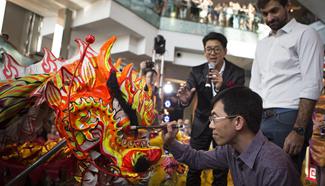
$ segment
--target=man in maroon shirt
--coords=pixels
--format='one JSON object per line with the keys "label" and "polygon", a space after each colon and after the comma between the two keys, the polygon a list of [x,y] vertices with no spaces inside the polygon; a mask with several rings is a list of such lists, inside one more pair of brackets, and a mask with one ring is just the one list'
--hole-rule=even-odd
{"label": "man in maroon shirt", "polygon": [[255,186],[286,186],[290,185],[301,186],[300,177],[289,156],[279,147],[268,141],[266,137],[259,131],[262,113],[262,100],[260,96],[246,87],[234,87],[221,92],[213,99],[213,108],[209,118],[210,122],[209,126],[213,131],[213,138],[219,146],[215,149],[210,151],[196,150],[187,145],[179,143],[175,138],[178,131],[174,126],[177,122],[172,122],[167,125],[167,132],[164,136],[165,147],[171,152],[178,161],[186,164],[195,169],[211,169],[218,168],[225,169],[229,167],[233,180],[235,186],[243,185],[248,186],[254,185]]}

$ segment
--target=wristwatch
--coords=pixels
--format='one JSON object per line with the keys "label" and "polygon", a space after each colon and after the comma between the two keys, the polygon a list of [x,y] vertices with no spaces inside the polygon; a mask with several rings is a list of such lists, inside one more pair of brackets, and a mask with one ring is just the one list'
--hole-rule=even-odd
{"label": "wristwatch", "polygon": [[294,127],[292,130],[296,132],[298,135],[303,136],[304,136],[305,132],[305,128],[301,127]]}

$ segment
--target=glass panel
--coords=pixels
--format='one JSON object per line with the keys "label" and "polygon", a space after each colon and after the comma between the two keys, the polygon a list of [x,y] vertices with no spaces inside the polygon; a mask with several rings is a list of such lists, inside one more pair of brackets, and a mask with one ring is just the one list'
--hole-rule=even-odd
{"label": "glass panel", "polygon": [[250,3],[246,4],[240,4],[235,2],[223,3],[214,3],[210,0],[197,1],[195,0],[167,0],[169,1],[161,0],[114,0],[148,22],[158,28],[165,30],[201,35],[213,31],[224,32],[224,28],[232,28],[237,30],[258,33],[260,24],[262,23],[261,15],[256,11],[254,6]]}
{"label": "glass panel", "polygon": [[160,21],[160,17],[159,13],[160,9],[159,4],[156,3],[157,0],[114,0],[118,3],[131,11],[149,23],[158,28],[159,28]]}

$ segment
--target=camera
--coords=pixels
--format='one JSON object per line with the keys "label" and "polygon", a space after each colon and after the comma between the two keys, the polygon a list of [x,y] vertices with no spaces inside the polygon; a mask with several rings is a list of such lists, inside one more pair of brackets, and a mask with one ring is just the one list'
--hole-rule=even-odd
{"label": "camera", "polygon": [[149,69],[154,69],[155,65],[156,64],[152,61],[146,61],[146,67],[144,68]]}
{"label": "camera", "polygon": [[142,70],[142,75],[144,75],[149,72],[153,72],[157,73],[155,67],[155,63],[153,61],[149,61],[149,60],[145,62],[145,66]]}

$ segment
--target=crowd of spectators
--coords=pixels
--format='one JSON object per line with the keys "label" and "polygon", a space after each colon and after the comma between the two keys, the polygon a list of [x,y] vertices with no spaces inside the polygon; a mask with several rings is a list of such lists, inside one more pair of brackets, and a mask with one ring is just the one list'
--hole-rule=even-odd
{"label": "crowd of spectators", "polygon": [[258,28],[258,23],[261,23],[263,21],[261,17],[256,10],[252,3],[244,4],[239,4],[238,2],[234,2],[230,1],[221,3],[214,0],[144,0],[148,3],[155,4],[154,9],[158,14],[162,16],[169,17],[191,21],[203,23],[212,24],[219,26],[226,27],[232,27],[238,29],[251,31],[256,32]]}

